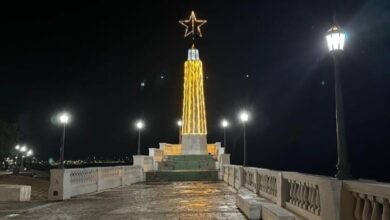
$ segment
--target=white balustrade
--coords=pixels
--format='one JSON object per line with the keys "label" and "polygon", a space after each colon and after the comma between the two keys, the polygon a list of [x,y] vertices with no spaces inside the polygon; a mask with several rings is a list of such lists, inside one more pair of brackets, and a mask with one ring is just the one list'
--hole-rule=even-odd
{"label": "white balustrade", "polygon": [[258,188],[257,181],[257,173],[255,168],[249,167],[244,167],[243,170],[244,179],[243,177],[244,182],[244,186],[248,189],[255,193],[257,193]]}
{"label": "white balustrade", "polygon": [[389,203],[390,197],[390,185],[388,184],[376,182],[352,181],[344,181],[343,185],[343,189],[344,193],[342,196],[342,204],[354,204],[347,210],[342,210],[342,219],[353,220],[390,220],[390,207]]}
{"label": "white balustrade", "polygon": [[258,194],[263,197],[268,199],[275,203],[277,202],[277,196],[278,194],[277,189],[278,185],[277,182],[279,172],[270,170],[257,168],[258,169],[256,169],[259,181],[259,187]]}
{"label": "white balustrade", "polygon": [[83,194],[100,191],[106,189],[113,188],[143,181],[144,179],[143,168],[136,166],[116,166],[114,167],[84,168],[74,169],[55,169],[51,170],[49,194],[48,196],[50,200],[63,200],[71,198],[71,197]]}
{"label": "white balustrade", "polygon": [[234,165],[234,188],[238,190],[239,189],[243,186],[244,182],[244,176],[243,167],[241,166]]}

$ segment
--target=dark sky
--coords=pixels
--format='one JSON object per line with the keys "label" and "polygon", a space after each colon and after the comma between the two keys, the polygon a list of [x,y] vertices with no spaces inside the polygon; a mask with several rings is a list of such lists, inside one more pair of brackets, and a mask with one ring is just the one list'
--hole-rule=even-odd
{"label": "dark sky", "polygon": [[[67,130],[66,158],[84,158],[88,156],[106,157],[132,155],[136,152],[137,134],[132,123],[141,116],[147,123],[142,139],[144,154],[148,147],[158,147],[158,142],[178,142],[176,123],[181,114],[183,66],[191,41],[183,38],[184,30],[177,21],[189,17],[190,10],[196,10],[198,18],[209,20],[203,28],[204,38],[196,42],[208,78],[205,82],[206,105],[208,118],[209,142],[222,141],[222,132],[218,124],[223,116],[231,120],[232,126],[228,132],[228,141],[233,163],[242,163],[242,130],[238,123],[237,112],[245,107],[253,114],[248,128],[249,165],[330,175],[335,174],[336,152],[333,70],[332,61],[327,51],[324,35],[332,24],[333,11],[337,11],[337,21],[348,33],[348,40],[341,65],[347,137],[353,174],[357,177],[390,181],[388,169],[390,150],[390,0],[298,1],[200,1],[166,0],[162,1],[125,1],[121,3],[110,1],[38,1],[1,3],[0,8],[0,119],[19,125],[25,142],[34,147],[37,156],[43,159],[58,158],[61,129],[51,121],[52,116],[66,108],[72,115],[73,119]],[[147,82],[144,90],[139,86],[142,81]]]}

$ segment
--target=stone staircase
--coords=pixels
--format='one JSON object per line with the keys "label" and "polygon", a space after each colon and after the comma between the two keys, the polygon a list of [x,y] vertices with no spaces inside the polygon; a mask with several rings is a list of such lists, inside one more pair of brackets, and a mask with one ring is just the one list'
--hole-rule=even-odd
{"label": "stone staircase", "polygon": [[211,155],[177,155],[175,156],[168,156],[164,157],[163,161],[157,163],[157,171],[152,171],[146,172],[146,182],[176,181],[218,181],[218,172],[215,166],[215,161]]}
{"label": "stone staircase", "polygon": [[178,156],[166,156],[162,162],[158,162],[157,168],[159,171],[176,170],[215,170],[215,162],[211,155],[182,155]]}

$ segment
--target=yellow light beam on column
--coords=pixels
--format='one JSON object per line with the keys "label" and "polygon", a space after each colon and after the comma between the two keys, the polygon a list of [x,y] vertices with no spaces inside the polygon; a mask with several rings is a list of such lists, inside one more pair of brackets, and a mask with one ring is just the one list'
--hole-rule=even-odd
{"label": "yellow light beam on column", "polygon": [[202,62],[199,58],[199,53],[197,49],[193,46],[188,52],[188,59],[184,65],[184,77],[183,114],[182,119],[183,123],[182,130],[182,135],[197,134],[197,135],[202,134],[204,135],[207,134],[205,104],[204,94],[203,73],[203,67]]}

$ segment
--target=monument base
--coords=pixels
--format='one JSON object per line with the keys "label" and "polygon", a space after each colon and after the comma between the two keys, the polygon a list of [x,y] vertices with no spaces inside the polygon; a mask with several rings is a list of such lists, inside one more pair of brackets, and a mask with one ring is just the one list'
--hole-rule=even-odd
{"label": "monument base", "polygon": [[216,163],[212,156],[213,155],[176,155],[174,156],[165,156],[163,161],[157,163],[157,171],[150,171],[145,173],[147,182],[172,181],[218,181],[218,172],[216,168]]}
{"label": "monument base", "polygon": [[197,155],[201,154],[206,155],[208,154],[207,147],[207,139],[206,135],[182,135],[182,141],[181,154],[184,155]]}

